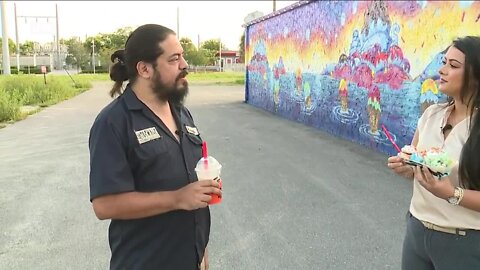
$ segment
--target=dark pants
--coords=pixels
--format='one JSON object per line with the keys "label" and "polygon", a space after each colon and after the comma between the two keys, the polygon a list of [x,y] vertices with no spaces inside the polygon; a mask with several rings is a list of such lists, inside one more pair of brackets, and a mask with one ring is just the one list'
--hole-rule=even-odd
{"label": "dark pants", "polygon": [[406,234],[403,245],[402,264],[402,270],[480,270],[480,231],[474,230],[466,230],[465,236],[440,232],[426,228],[421,222],[409,213],[407,215],[407,225]]}

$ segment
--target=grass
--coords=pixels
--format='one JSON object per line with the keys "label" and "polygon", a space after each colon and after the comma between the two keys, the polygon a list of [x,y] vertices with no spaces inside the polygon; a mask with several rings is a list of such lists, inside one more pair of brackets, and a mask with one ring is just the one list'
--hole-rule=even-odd
{"label": "grass", "polygon": [[219,84],[223,85],[225,84],[229,85],[238,84],[245,84],[245,73],[241,72],[209,72],[205,73],[201,72],[196,73],[192,72],[187,76],[187,80],[192,84]]}
{"label": "grass", "polygon": [[47,76],[47,84],[45,84],[43,76],[31,75],[12,75],[10,76],[4,76],[0,77],[0,122],[17,121],[23,119],[29,114],[36,112],[38,110],[30,110],[26,113],[20,109],[24,106],[39,107],[46,107],[70,98],[90,88],[92,83],[88,80],[83,78],[77,78],[75,85],[68,76],[59,76],[51,75]]}
{"label": "grass", "polygon": [[[41,75],[22,75],[0,76],[0,128],[6,127],[6,123],[11,123],[23,119],[29,115],[37,112],[43,108],[73,97],[89,89],[94,81],[110,81],[109,74],[75,74],[70,77],[67,75],[46,75],[47,84],[44,83],[44,77]],[[191,85],[199,84],[230,85],[245,84],[245,73],[241,72],[190,72],[187,78]],[[27,105],[31,109],[23,110]]]}
{"label": "grass", "polygon": [[[190,72],[187,77],[188,82],[191,84],[203,84],[226,85],[245,84],[245,72]],[[110,81],[109,74],[80,74],[72,76],[74,79],[79,78],[89,81]]]}

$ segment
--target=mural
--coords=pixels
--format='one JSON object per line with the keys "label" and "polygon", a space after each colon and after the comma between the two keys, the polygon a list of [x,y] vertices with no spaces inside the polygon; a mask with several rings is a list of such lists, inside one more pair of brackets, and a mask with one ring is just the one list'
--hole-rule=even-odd
{"label": "mural", "polygon": [[303,1],[298,7],[262,21],[246,26],[246,51],[247,67],[246,100],[249,104],[266,109],[286,118],[304,123],[388,154],[396,154],[381,126],[385,125],[399,146],[411,143],[419,116],[430,105],[445,101],[446,97],[437,88],[438,73],[444,53],[455,37],[467,35],[480,35],[480,1]]}

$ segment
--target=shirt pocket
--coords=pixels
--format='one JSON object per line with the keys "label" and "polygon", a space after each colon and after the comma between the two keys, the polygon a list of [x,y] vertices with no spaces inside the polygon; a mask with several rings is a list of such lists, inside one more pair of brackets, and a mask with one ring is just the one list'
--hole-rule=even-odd
{"label": "shirt pocket", "polygon": [[192,151],[192,157],[196,163],[203,155],[202,154],[202,145],[203,141],[199,134],[197,135],[186,133],[186,137],[188,138],[188,142],[190,143]]}
{"label": "shirt pocket", "polygon": [[142,144],[140,144],[134,148],[135,155],[141,160],[149,160],[157,158],[162,155],[166,155],[168,152],[168,148],[164,139],[160,138],[160,139],[153,140]]}

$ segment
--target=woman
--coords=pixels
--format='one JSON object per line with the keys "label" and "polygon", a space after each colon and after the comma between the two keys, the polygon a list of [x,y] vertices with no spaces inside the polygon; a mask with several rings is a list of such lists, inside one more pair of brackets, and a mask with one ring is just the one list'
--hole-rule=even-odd
{"label": "woman", "polygon": [[413,180],[413,194],[408,215],[407,230],[403,245],[402,270],[422,270],[426,269],[439,270],[449,269],[474,270],[480,269],[480,128],[480,117],[477,112],[480,105],[480,36],[468,36],[454,40],[446,53],[442,67],[439,71],[440,77],[439,90],[450,97],[448,103],[432,105],[425,111],[419,121],[412,143],[420,151],[434,147],[438,147],[446,151],[452,159],[459,161],[452,170],[451,174],[440,179],[432,175],[426,167],[416,167],[405,164],[399,156],[388,157],[388,167],[397,174]]}

